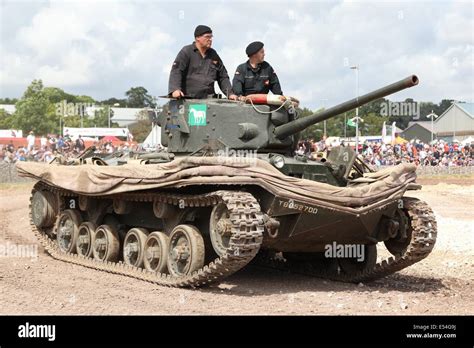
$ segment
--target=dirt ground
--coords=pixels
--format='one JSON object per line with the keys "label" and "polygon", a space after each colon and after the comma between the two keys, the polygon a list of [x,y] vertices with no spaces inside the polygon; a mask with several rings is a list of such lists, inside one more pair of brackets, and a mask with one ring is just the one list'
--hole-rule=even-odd
{"label": "dirt ground", "polygon": [[[427,201],[434,209],[438,222],[439,234],[437,243],[431,255],[421,262],[398,273],[374,282],[362,284],[347,284],[292,274],[247,267],[220,284],[196,290],[166,288],[122,276],[105,273],[54,260],[39,247],[38,258],[0,257],[0,314],[165,314],[169,315],[192,314],[271,314],[351,315],[369,314],[474,314],[474,223],[474,181],[465,178],[436,184],[436,179],[418,180],[425,185],[422,190],[409,194]],[[0,243],[29,245],[37,243],[28,223],[28,201],[31,184],[0,184]]]}

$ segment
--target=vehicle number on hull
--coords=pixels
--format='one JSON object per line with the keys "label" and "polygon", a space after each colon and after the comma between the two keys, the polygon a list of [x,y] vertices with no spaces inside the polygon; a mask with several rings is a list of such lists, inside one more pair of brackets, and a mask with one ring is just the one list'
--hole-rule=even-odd
{"label": "vehicle number on hull", "polygon": [[287,201],[279,200],[279,204],[281,208],[282,207],[297,210],[302,212],[316,214],[318,213],[318,209],[316,207],[312,207],[304,204],[296,203],[292,200]]}

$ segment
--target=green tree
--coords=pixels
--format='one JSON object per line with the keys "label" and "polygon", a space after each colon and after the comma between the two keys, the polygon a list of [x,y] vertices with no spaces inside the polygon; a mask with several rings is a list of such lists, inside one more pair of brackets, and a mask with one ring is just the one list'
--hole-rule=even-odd
{"label": "green tree", "polygon": [[346,118],[344,114],[338,115],[331,119],[327,120],[327,136],[336,136],[340,137],[349,136],[355,136],[355,130],[347,125],[347,120],[355,116],[355,112],[353,115],[350,113],[346,113]]}
{"label": "green tree", "polygon": [[110,98],[105,100],[104,100],[100,102],[100,104],[114,106],[114,104],[119,104],[119,106],[124,107],[124,106],[128,106],[127,103],[127,99],[120,99],[114,98]]}
{"label": "green tree", "polygon": [[109,112],[110,110],[110,116],[111,122],[110,124],[111,128],[115,128],[120,127],[118,123],[112,121],[113,115],[114,117],[114,112],[110,106],[107,106],[95,111],[94,119],[90,119],[90,126],[93,127],[108,127]]}
{"label": "green tree", "polygon": [[86,103],[95,104],[95,101],[92,97],[83,95],[78,96],[64,92],[62,89],[54,87],[44,87],[43,91],[45,95],[51,103],[58,103],[64,100],[69,103]]}
{"label": "green tree", "polygon": [[80,95],[82,96],[74,96],[75,98],[75,102],[78,103],[86,103],[95,104],[96,102],[92,97],[84,95]]}
{"label": "green tree", "polygon": [[[22,97],[16,104],[16,112],[9,118],[1,118],[0,123],[11,126],[8,128],[16,128],[21,129],[25,132],[32,130],[38,135],[45,135],[49,133],[59,133],[59,120],[60,116],[56,112],[56,104],[65,100],[68,103],[87,103],[94,104],[95,100],[92,97],[83,95],[79,96],[67,93],[60,88],[52,87],[44,87],[41,80],[33,80],[24,93]],[[108,113],[103,122],[104,116],[99,114],[98,118],[94,117],[90,118],[85,115],[82,120],[84,127],[107,126]],[[81,115],[74,115],[62,118],[63,126],[76,127],[81,127]],[[118,126],[115,122],[113,125]]]}
{"label": "green tree", "polygon": [[12,128],[13,118],[14,117],[3,109],[0,109],[0,129],[8,129]]}
{"label": "green tree", "polygon": [[438,106],[435,110],[436,114],[439,115],[440,115],[446,111],[451,105],[453,100],[451,99],[443,99],[438,105]]}
{"label": "green tree", "polygon": [[137,108],[150,107],[154,108],[155,104],[152,96],[148,94],[147,88],[142,87],[133,87],[124,94],[127,96],[127,106]]}
{"label": "green tree", "polygon": [[425,117],[429,114],[433,111],[433,112],[438,113],[435,111],[437,111],[439,106],[436,104],[432,102],[420,102],[420,121],[424,121],[429,120]]}
{"label": "green tree", "polygon": [[386,122],[387,125],[389,125],[389,117],[385,116],[382,116],[379,114],[373,112],[368,114],[364,115],[363,119],[364,119],[363,125],[366,127],[362,129],[365,133],[361,134],[364,135],[380,135],[382,134],[383,122]]}
{"label": "green tree", "polygon": [[68,102],[76,102],[76,97],[63,91],[62,89],[54,87],[43,87],[43,92],[46,98],[52,103],[58,103],[64,100]]}
{"label": "green tree", "polygon": [[359,115],[364,115],[372,113],[379,115],[381,114],[382,105],[388,102],[388,100],[384,98],[380,98],[376,100],[375,100],[363,105],[359,108]]}
{"label": "green tree", "polygon": [[[405,115],[399,115],[401,116],[395,115],[391,115],[389,118],[390,123],[396,122],[396,126],[401,129],[404,129],[408,127],[409,122],[414,120],[413,117],[414,115],[409,116]],[[412,98],[406,98],[404,102],[408,103],[412,103],[414,102]]]}
{"label": "green tree", "polygon": [[[322,130],[320,126],[318,125],[312,125],[301,131],[300,135],[300,139],[307,139],[314,138],[315,140],[319,139],[322,135]],[[314,112],[310,109],[303,107],[302,109],[298,108],[297,110],[299,117],[299,118],[303,118],[313,114]],[[317,111],[320,111],[324,109],[321,109]]]}
{"label": "green tree", "polygon": [[0,104],[15,104],[18,100],[17,98],[0,98]]}
{"label": "green tree", "polygon": [[152,129],[152,123],[150,119],[146,110],[142,110],[137,116],[137,121],[129,125],[128,127],[134,138],[134,140],[140,143],[144,141]]}
{"label": "green tree", "polygon": [[13,116],[11,125],[13,128],[22,129],[24,133],[28,132],[32,130],[38,135],[45,135],[53,131],[58,130],[59,126],[59,116],[55,114],[56,109],[54,104],[50,102],[44,90],[43,84],[41,80],[34,80],[27,88],[21,99],[15,104],[16,110]]}
{"label": "green tree", "polygon": [[[104,127],[108,127],[109,107],[110,111],[111,122],[110,124],[111,128],[118,128],[119,124],[112,121],[113,115],[113,110],[109,106],[105,106],[95,111],[93,116],[83,115],[82,120],[82,124],[84,128]],[[81,115],[74,115],[63,118],[64,126],[67,127],[81,127]]]}

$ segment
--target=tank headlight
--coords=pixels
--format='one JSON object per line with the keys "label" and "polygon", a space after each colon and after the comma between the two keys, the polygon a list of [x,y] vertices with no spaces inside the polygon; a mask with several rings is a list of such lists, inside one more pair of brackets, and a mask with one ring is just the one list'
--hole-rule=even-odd
{"label": "tank headlight", "polygon": [[285,164],[285,162],[283,156],[277,155],[273,157],[272,158],[272,163],[276,168],[281,169]]}

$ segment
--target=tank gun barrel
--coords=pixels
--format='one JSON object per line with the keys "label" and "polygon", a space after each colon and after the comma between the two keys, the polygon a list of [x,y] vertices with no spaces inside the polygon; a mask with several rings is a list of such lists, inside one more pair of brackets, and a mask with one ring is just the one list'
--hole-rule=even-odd
{"label": "tank gun barrel", "polygon": [[299,132],[311,125],[318,123],[356,108],[377,99],[384,97],[402,90],[417,85],[419,81],[417,75],[411,75],[411,76],[376,90],[337,105],[320,112],[311,115],[306,117],[297,119],[286,124],[279,126],[274,129],[274,134],[278,139],[282,139]]}

